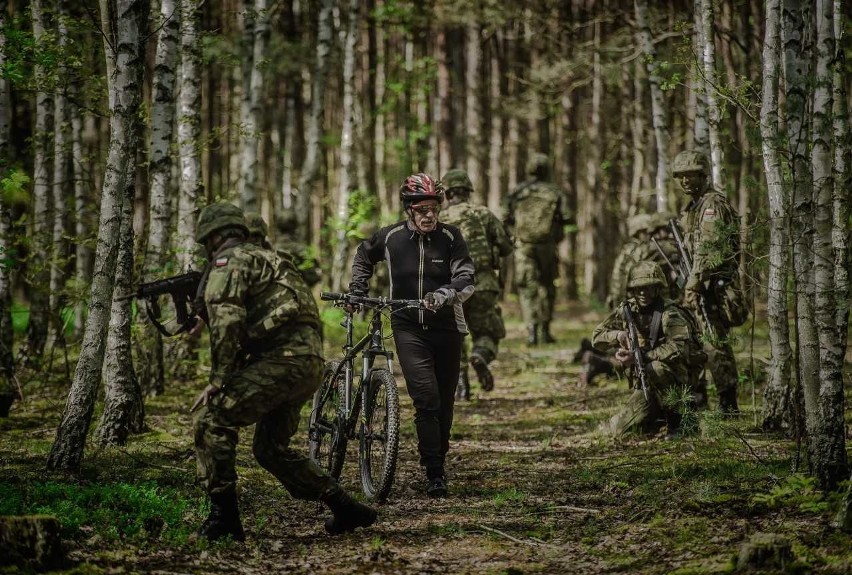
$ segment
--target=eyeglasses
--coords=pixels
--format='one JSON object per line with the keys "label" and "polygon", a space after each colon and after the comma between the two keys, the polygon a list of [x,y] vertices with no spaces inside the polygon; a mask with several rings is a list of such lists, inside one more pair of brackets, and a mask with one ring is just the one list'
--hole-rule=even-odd
{"label": "eyeglasses", "polygon": [[412,206],[411,209],[418,213],[422,215],[426,215],[430,213],[438,214],[441,209],[441,205],[436,205],[432,206]]}

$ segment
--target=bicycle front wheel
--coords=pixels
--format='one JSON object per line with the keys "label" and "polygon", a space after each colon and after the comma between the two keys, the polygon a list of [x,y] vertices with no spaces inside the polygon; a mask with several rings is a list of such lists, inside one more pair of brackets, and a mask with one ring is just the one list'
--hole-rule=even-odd
{"label": "bicycle front wheel", "polygon": [[321,386],[316,391],[313,400],[309,423],[309,457],[336,479],[340,477],[344,461],[347,441],[340,414],[341,396],[343,381],[343,375],[338,369],[339,362],[326,362]]}
{"label": "bicycle front wheel", "polygon": [[371,500],[383,502],[389,494],[393,483],[398,454],[400,417],[398,392],[395,380],[389,371],[381,369],[373,372],[370,382],[366,389],[367,397],[365,412],[360,431],[359,462],[362,484],[365,495]]}

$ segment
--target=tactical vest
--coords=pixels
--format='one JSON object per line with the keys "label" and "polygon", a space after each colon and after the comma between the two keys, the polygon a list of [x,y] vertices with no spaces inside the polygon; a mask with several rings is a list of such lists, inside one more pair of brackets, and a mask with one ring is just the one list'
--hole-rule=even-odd
{"label": "tactical vest", "polygon": [[468,247],[469,255],[473,261],[477,277],[481,274],[491,272],[495,267],[492,254],[492,248],[490,244],[486,227],[486,219],[480,214],[475,205],[465,202],[448,206],[441,216],[442,221],[459,228]]}
{"label": "tactical vest", "polygon": [[515,237],[521,241],[531,243],[541,243],[552,240],[552,230],[553,220],[557,210],[559,200],[558,196],[549,185],[539,182],[531,182],[523,185],[517,193],[514,209],[515,229]]}

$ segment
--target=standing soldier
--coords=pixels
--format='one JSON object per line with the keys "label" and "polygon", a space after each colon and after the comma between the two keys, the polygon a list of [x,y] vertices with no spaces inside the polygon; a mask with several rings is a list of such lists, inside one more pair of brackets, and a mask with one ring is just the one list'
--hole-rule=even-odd
{"label": "standing soldier", "polygon": [[323,367],[321,325],[315,300],[298,271],[286,260],[267,250],[248,242],[248,229],[241,209],[224,201],[207,206],[198,217],[196,240],[205,247],[209,263],[202,288],[209,318],[211,354],[210,381],[193,406],[198,478],[212,501],[210,513],[196,534],[211,541],[229,536],[238,541],[245,538],[238,510],[235,467],[239,428],[256,424],[252,451],[258,463],[278,479],[294,498],[323,501],[334,514],[324,525],[329,533],[336,534],[373,524],[377,511],[352,499],[318,464],[289,446],[298,426],[301,407],[320,385]]}
{"label": "standing soldier", "polygon": [[[594,331],[592,345],[602,353],[616,348],[615,359],[624,369],[633,369],[633,392],[625,406],[611,421],[611,430],[617,438],[631,431],[656,432],[661,422],[665,421],[668,439],[680,432],[682,413],[679,406],[666,405],[665,398],[670,389],[681,387],[690,391],[694,388],[697,378],[696,372],[701,369],[706,358],[698,338],[698,328],[688,311],[665,299],[666,280],[661,269],[655,262],[645,261],[635,265],[629,274],[628,287],[628,299],[619,305]],[[630,333],[634,329],[639,350],[634,349]],[[624,307],[629,306],[633,327],[628,322]]]}
{"label": "standing soldier", "polygon": [[748,314],[747,303],[740,287],[738,263],[740,247],[736,212],[724,195],[712,189],[710,185],[710,165],[706,155],[693,151],[683,151],[675,158],[672,174],[690,198],[680,220],[686,252],[691,259],[691,269],[684,288],[684,303],[696,316],[706,337],[705,349],[708,354],[708,366],[719,395],[719,409],[729,413],[738,413],[737,394],[738,373],[733,351],[728,338],[732,326],[743,325]]}
{"label": "standing soldier", "polygon": [[[501,286],[498,276],[503,258],[511,253],[513,248],[502,222],[486,207],[474,205],[468,201],[473,189],[469,176],[464,170],[451,169],[441,178],[449,204],[442,217],[443,222],[459,227],[468,246],[470,256],[474,263],[476,283],[476,291],[463,305],[464,313],[473,342],[469,362],[473,366],[482,389],[487,392],[494,388],[494,379],[488,364],[496,358],[499,340],[505,337],[506,333],[498,301],[500,296]],[[469,399],[469,391],[467,346],[463,346],[461,368],[456,395],[460,399]]]}
{"label": "standing soldier", "polygon": [[505,212],[505,222],[519,246],[515,253],[515,264],[523,316],[528,329],[528,343],[535,346],[539,340],[539,329],[543,343],[555,342],[550,330],[556,290],[554,283],[558,273],[557,245],[564,237],[564,225],[571,222],[565,194],[556,186],[549,182],[550,162],[546,155],[535,152],[528,163],[527,172],[529,179],[518,186],[508,197]]}

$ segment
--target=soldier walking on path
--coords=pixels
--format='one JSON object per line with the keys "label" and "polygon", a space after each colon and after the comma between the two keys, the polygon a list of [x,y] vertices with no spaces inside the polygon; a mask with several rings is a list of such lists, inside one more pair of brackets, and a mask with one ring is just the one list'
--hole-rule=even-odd
{"label": "soldier walking on path", "polygon": [[441,182],[449,203],[442,216],[442,221],[459,228],[467,243],[470,256],[474,264],[476,281],[474,294],[463,304],[464,315],[472,338],[472,351],[468,357],[467,346],[462,346],[462,357],[457,394],[458,399],[469,399],[468,360],[474,369],[482,389],[487,392],[494,388],[494,378],[488,366],[496,357],[499,342],[506,334],[499,304],[501,285],[499,278],[502,259],[512,253],[513,247],[502,223],[487,207],[475,205],[468,201],[473,189],[469,176],[464,170],[452,169],[444,175]]}
{"label": "soldier walking on path", "polygon": [[748,316],[748,305],[740,285],[738,261],[740,251],[737,213],[723,194],[710,188],[710,165],[706,155],[693,151],[683,151],[675,158],[672,175],[691,198],[679,220],[686,251],[691,259],[691,269],[684,288],[684,304],[698,319],[705,337],[705,350],[708,354],[708,367],[719,395],[719,409],[729,413],[738,413],[737,393],[738,375],[734,354],[729,338],[731,327],[742,325]]}
{"label": "soldier walking on path", "polygon": [[549,182],[550,172],[550,160],[545,154],[537,153],[531,157],[527,167],[528,180],[519,185],[508,197],[505,212],[505,222],[517,243],[515,253],[515,266],[523,317],[528,329],[528,341],[531,346],[539,343],[539,334],[543,343],[555,342],[550,330],[556,290],[554,282],[558,274],[558,263],[557,246],[564,236],[564,226],[571,222],[566,196],[560,188]]}
{"label": "soldier walking on path", "polygon": [[[698,327],[688,311],[665,299],[666,281],[661,268],[653,262],[645,261],[634,266],[629,275],[628,288],[629,297],[614,310],[594,331],[592,345],[602,353],[616,348],[615,359],[624,369],[632,369],[635,375],[632,379],[633,392],[625,406],[610,422],[611,431],[617,438],[631,431],[654,433],[659,429],[660,422],[665,421],[668,439],[681,432],[682,402],[669,403],[665,400],[672,389],[692,391],[697,381],[697,375],[706,360],[698,335]],[[633,349],[627,317],[631,316],[639,350]],[[629,306],[629,314],[625,314],[625,306]]]}
{"label": "soldier walking on path", "polygon": [[268,250],[247,241],[249,231],[240,208],[225,202],[208,205],[199,215],[196,240],[205,247],[209,263],[200,287],[209,317],[211,356],[210,381],[193,406],[198,479],[210,497],[212,509],[196,535],[212,540],[228,536],[240,541],[245,539],[238,508],[235,466],[238,428],[256,424],[252,451],[258,463],[276,477],[295,499],[323,501],[333,513],[324,526],[332,535],[371,525],[378,517],[375,510],[354,500],[315,462],[290,447],[291,439],[298,429],[301,408],[321,383],[323,363],[320,319],[314,298],[293,263]]}

